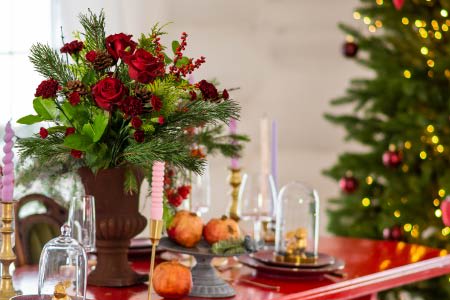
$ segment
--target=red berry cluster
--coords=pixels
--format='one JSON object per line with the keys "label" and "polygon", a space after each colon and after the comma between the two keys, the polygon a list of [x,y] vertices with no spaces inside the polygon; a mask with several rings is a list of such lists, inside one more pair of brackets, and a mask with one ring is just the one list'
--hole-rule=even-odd
{"label": "red berry cluster", "polygon": [[189,185],[183,185],[177,188],[174,183],[175,181],[175,173],[173,169],[169,168],[166,172],[164,178],[164,187],[167,197],[168,201],[172,206],[177,207],[181,205],[184,200],[188,198],[189,195],[191,190],[191,186]]}
{"label": "red berry cluster", "polygon": [[176,75],[177,76],[191,74],[194,70],[199,68],[205,61],[205,57],[201,56],[200,58],[195,60],[195,61],[191,58],[188,63],[180,67],[176,66],[177,62],[183,57],[183,52],[185,49],[187,44],[186,40],[188,36],[186,32],[183,32],[181,38],[181,42],[180,44],[177,48],[175,52],[175,57],[173,61],[173,65],[169,68],[170,72],[171,73]]}
{"label": "red berry cluster", "polygon": [[163,52],[163,48],[160,42],[160,37],[156,35],[153,35],[152,38],[153,38],[153,42],[155,45],[155,49],[154,51],[156,56],[162,61],[166,60]]}

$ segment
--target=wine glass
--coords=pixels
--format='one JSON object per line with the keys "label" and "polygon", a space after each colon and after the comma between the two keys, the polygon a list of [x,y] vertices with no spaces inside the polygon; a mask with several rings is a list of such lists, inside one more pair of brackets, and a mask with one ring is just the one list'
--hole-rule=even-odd
{"label": "wine glass", "polygon": [[274,219],[275,215],[275,205],[277,197],[277,192],[272,175],[268,174],[251,174],[245,173],[242,177],[241,185],[240,185],[238,197],[239,205],[239,214],[242,219],[246,221],[252,221],[253,225],[253,231],[254,239],[258,241],[261,240],[262,234],[261,230],[262,222],[266,222],[268,223]]}
{"label": "wine glass", "polygon": [[90,195],[84,195],[82,196],[74,197],[70,204],[68,221],[70,228],[71,226],[72,237],[78,241],[84,248],[87,253],[95,251],[96,232],[95,217],[95,203],[94,196]]}
{"label": "wine glass", "polygon": [[189,197],[191,202],[191,208],[193,212],[200,216],[208,212],[211,202],[211,188],[210,177],[209,166],[210,165],[206,164],[203,174],[199,175],[194,173],[191,176],[191,192]]}

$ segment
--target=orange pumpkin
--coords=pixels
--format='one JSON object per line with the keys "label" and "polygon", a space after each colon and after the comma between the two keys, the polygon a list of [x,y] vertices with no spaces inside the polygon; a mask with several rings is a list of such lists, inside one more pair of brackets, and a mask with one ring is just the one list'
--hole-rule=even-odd
{"label": "orange pumpkin", "polygon": [[190,248],[195,246],[202,238],[203,224],[202,219],[194,213],[184,210],[183,210],[176,213],[172,222],[168,228],[167,231],[169,238],[182,246]]}
{"label": "orange pumpkin", "polygon": [[162,297],[167,298],[181,298],[188,295],[190,292],[193,284],[192,281],[192,277],[190,269],[175,261],[169,262],[164,262],[156,266],[154,272],[152,281],[155,292]]}
{"label": "orange pumpkin", "polygon": [[237,222],[234,220],[225,216],[224,216],[219,219],[215,218],[210,220],[205,226],[203,231],[203,235],[206,241],[211,245],[219,241],[234,238],[240,238],[240,230]]}

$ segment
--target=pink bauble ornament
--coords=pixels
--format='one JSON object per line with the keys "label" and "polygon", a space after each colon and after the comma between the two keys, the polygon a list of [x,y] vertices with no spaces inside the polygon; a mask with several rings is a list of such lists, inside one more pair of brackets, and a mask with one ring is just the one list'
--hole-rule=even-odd
{"label": "pink bauble ornament", "polygon": [[448,197],[443,201],[441,203],[442,219],[444,224],[447,226],[450,226],[450,197]]}
{"label": "pink bauble ornament", "polygon": [[349,177],[348,175],[343,177],[342,177],[339,182],[340,187],[343,192],[348,194],[352,193],[356,190],[358,186],[358,182],[356,178],[350,175]]}
{"label": "pink bauble ornament", "polygon": [[383,164],[387,167],[395,167],[399,166],[402,162],[402,157],[400,152],[398,151],[393,151],[389,150],[384,153],[382,157]]}
{"label": "pink bauble ornament", "polygon": [[394,6],[397,10],[401,10],[404,4],[405,0],[393,0],[393,4]]}

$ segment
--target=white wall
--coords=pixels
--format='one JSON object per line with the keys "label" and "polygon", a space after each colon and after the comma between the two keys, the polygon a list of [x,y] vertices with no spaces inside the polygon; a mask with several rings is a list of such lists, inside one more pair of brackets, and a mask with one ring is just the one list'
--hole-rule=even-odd
{"label": "white wall", "polygon": [[[183,31],[189,33],[187,54],[195,57],[205,55],[208,63],[194,75],[197,80],[217,77],[224,87],[240,87],[241,90],[231,95],[242,103],[242,120],[239,124],[239,130],[253,137],[245,152],[242,162],[245,169],[257,171],[259,156],[258,126],[260,117],[265,114],[279,122],[280,174],[280,183],[284,184],[293,179],[305,181],[317,188],[323,201],[322,209],[326,207],[326,199],[338,192],[337,184],[322,175],[321,171],[335,163],[337,153],[348,147],[342,141],[343,131],[327,123],[323,118],[324,111],[334,111],[328,104],[330,99],[343,94],[350,78],[362,71],[352,62],[341,56],[341,46],[345,36],[336,28],[339,21],[351,22],[352,10],[356,4],[356,0],[339,1],[329,0],[183,0],[130,1],[120,0],[97,1],[87,0],[77,1],[55,0],[62,14],[62,24],[67,37],[77,26],[77,14],[89,7],[96,9],[105,7],[110,33],[125,32],[136,34],[147,31],[154,22],[176,22],[168,27],[170,34],[164,41],[169,42]],[[211,215],[219,215],[225,212],[228,202],[226,177],[228,161],[214,157],[211,161],[213,193],[213,203]],[[322,221],[322,233],[325,225]]]}

